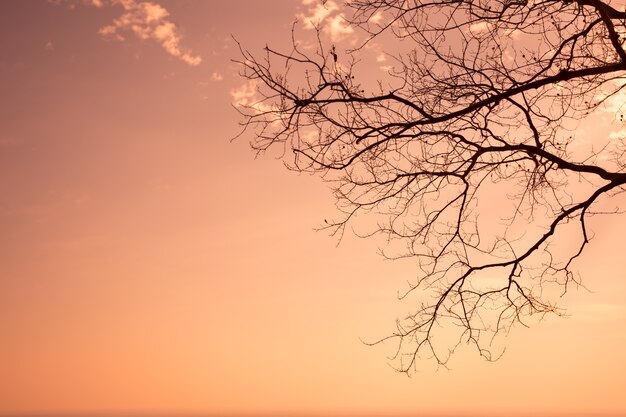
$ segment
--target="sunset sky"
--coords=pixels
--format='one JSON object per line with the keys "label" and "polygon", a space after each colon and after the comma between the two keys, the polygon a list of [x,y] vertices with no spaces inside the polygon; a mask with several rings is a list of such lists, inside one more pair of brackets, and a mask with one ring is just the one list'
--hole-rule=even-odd
{"label": "sunset sky", "polygon": [[[572,290],[561,300],[571,317],[551,317],[529,328],[515,327],[506,341],[506,354],[494,364],[483,361],[472,349],[460,350],[445,370],[427,364],[410,378],[393,370],[386,357],[394,353],[393,344],[369,347],[362,343],[392,333],[396,318],[412,310],[410,302],[395,297],[415,275],[413,261],[387,262],[377,255],[378,243],[347,235],[342,242],[314,230],[335,212],[329,186],[316,177],[290,172],[273,153],[256,158],[249,146],[252,132],[238,137],[240,117],[233,105],[250,100],[254,92],[231,60],[240,58],[234,38],[251,51],[261,53],[266,44],[289,47],[293,21],[298,18],[297,34],[312,36],[311,21],[319,23],[325,41],[345,45],[358,34],[342,22],[340,3],[328,0],[325,10],[316,0],[150,0],[32,1],[0,0],[0,414],[106,412],[315,415],[463,416],[608,414],[626,416],[626,302],[625,255],[626,215],[596,218],[590,223],[596,236],[576,266],[589,290]],[[387,63],[381,55],[370,75],[384,78]],[[626,197],[611,202],[626,207]]]}

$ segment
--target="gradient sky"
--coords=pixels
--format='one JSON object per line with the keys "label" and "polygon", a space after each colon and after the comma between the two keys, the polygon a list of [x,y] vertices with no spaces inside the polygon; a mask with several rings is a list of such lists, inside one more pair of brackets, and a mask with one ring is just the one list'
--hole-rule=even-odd
{"label": "gradient sky", "polygon": [[[411,310],[411,305],[394,297],[414,275],[411,262],[388,262],[376,255],[377,243],[348,236],[337,248],[335,240],[313,229],[334,212],[329,188],[317,178],[287,171],[272,155],[254,159],[246,135],[231,143],[241,120],[231,104],[251,97],[232,60],[239,58],[231,34],[251,50],[260,52],[265,44],[288,46],[292,21],[299,15],[305,37],[307,18],[321,11],[314,0],[252,1],[6,1],[0,1],[0,414],[129,411],[148,412],[235,413],[470,415],[585,412],[626,414],[626,288],[624,256],[625,216],[615,216],[591,221],[597,237],[577,265],[590,292],[573,290],[562,300],[570,318],[550,318],[528,329],[516,327],[508,338],[504,358],[487,364],[470,350],[460,352],[450,363],[451,370],[434,370],[427,365],[411,378],[394,372],[386,360],[394,346],[367,347],[362,343],[391,333],[396,317]],[[338,42],[352,35],[339,21],[331,0],[326,13],[318,13],[324,36]]]}

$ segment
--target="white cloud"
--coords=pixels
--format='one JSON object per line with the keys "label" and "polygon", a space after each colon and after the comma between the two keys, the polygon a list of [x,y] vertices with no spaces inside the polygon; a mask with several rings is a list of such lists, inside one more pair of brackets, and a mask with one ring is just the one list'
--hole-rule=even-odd
{"label": "white cloud", "polygon": [[327,23],[323,29],[328,32],[332,41],[336,42],[341,40],[347,36],[353,34],[354,30],[345,19],[343,15],[339,14],[332,17],[328,19]]}
{"label": "white cloud", "polygon": [[470,33],[477,34],[486,32],[490,30],[491,30],[492,26],[489,22],[482,21],[471,24],[468,29]]}
{"label": "white cloud", "polygon": [[598,113],[608,116],[609,115],[613,118],[621,120],[621,117],[626,110],[626,79],[616,79],[604,85],[602,90],[596,93],[592,101],[593,104],[597,106]]}
{"label": "white cloud", "polygon": [[249,80],[230,91],[233,105],[257,114],[263,114],[267,121],[272,125],[278,125],[285,124],[290,117],[279,110],[275,104],[271,105],[264,101],[259,91],[259,80]]}
{"label": "white cloud", "polygon": [[599,94],[595,97],[597,101],[603,101],[603,103],[599,106],[599,110],[606,113],[617,114],[625,110],[626,96],[626,91],[622,90],[609,97],[604,94]]}
{"label": "white cloud", "polygon": [[258,83],[254,81],[248,81],[243,84],[230,91],[231,96],[233,100],[233,104],[238,107],[242,107],[253,106],[258,100],[257,96],[258,90]]}
{"label": "white cloud", "polygon": [[311,5],[312,3],[316,3],[316,6],[308,9],[306,14],[304,13],[300,13],[296,15],[299,20],[303,21],[305,29],[313,29],[321,25],[323,21],[335,11],[339,10],[339,8],[335,1],[331,0],[327,1],[324,3],[313,0],[303,0],[303,4],[307,6]]}
{"label": "white cloud", "polygon": [[369,22],[375,24],[379,24],[382,20],[383,16],[382,13],[378,12],[374,13],[369,19]]}
{"label": "white cloud", "polygon": [[626,130],[622,130],[618,131],[613,131],[609,133],[608,138],[608,139],[612,141],[617,140],[622,140],[626,139]]}
{"label": "white cloud", "polygon": [[302,5],[306,7],[306,11],[296,14],[296,18],[303,23],[303,28],[309,30],[320,29],[330,37],[331,41],[338,42],[350,35],[354,34],[355,30],[348,22],[345,17],[341,12],[341,8],[335,0],[319,1],[321,0],[301,0]]}
{"label": "white cloud", "polygon": [[122,41],[126,39],[126,33],[131,33],[142,40],[152,40],[158,42],[167,53],[178,58],[188,64],[194,66],[199,65],[202,61],[201,57],[181,48],[181,37],[175,24],[168,19],[170,13],[162,6],[154,2],[142,0],[85,0],[86,4],[100,8],[106,6],[121,6],[125,12],[110,24],[100,28],[99,33],[104,38],[117,41]]}
{"label": "white cloud", "polygon": [[218,72],[213,72],[211,75],[211,80],[214,81],[222,81],[224,78],[222,74]]}

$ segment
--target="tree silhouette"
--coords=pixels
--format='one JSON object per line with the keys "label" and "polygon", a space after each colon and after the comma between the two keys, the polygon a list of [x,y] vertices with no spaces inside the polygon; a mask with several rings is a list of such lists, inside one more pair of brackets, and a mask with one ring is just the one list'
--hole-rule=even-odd
{"label": "tree silhouette", "polygon": [[[397,351],[393,357],[399,371],[411,372],[420,358],[431,358],[444,367],[459,343],[471,343],[489,360],[499,357],[493,339],[531,316],[561,312],[556,303],[569,286],[581,284],[572,266],[589,242],[588,218],[601,212],[597,203],[625,190],[626,179],[625,134],[593,135],[576,130],[582,122],[602,112],[617,111],[616,123],[621,129],[623,116],[613,105],[624,87],[626,71],[626,12],[615,9],[608,0],[351,0],[349,23],[364,32],[363,41],[344,53],[324,41],[320,28],[315,46],[295,42],[286,53],[267,47],[261,56],[241,49],[242,74],[255,86],[258,99],[241,107],[244,128],[254,130],[253,148],[261,152],[271,147],[283,147],[285,161],[291,169],[320,174],[333,185],[340,217],[324,226],[341,236],[348,224],[359,223],[358,236],[385,235],[384,255],[390,258],[415,258],[417,276],[403,296],[418,294],[414,313],[398,321],[394,333],[379,341],[397,340]],[[393,64],[383,78],[373,83],[365,61],[373,46],[382,47]]]}

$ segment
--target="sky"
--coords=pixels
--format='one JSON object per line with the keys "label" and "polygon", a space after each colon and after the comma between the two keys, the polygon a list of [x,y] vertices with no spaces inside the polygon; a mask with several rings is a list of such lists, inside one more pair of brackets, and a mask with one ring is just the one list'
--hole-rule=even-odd
{"label": "sky", "polygon": [[[316,177],[288,171],[273,152],[256,158],[249,146],[251,132],[238,137],[240,117],[233,105],[251,99],[250,85],[238,75],[236,39],[249,50],[260,53],[265,45],[288,47],[294,18],[299,18],[298,34],[310,37],[312,20],[320,24],[325,41],[342,42],[355,34],[342,22],[339,4],[329,0],[324,8],[314,0],[114,1],[1,1],[0,7],[0,415],[128,412],[244,415],[410,415],[414,416],[481,415],[626,415],[626,357],[626,283],[623,264],[626,221],[622,215],[593,219],[595,238],[577,265],[588,290],[570,291],[562,301],[570,317],[549,318],[529,328],[515,327],[507,339],[505,356],[493,363],[483,361],[468,347],[452,358],[449,371],[426,366],[410,378],[393,370],[387,357],[394,353],[391,345],[366,346],[363,342],[392,333],[395,319],[412,309],[395,296],[415,274],[411,261],[389,262],[377,255],[378,243],[349,236],[340,242],[314,229],[335,212],[329,186]],[[371,75],[384,75],[383,56]]]}

